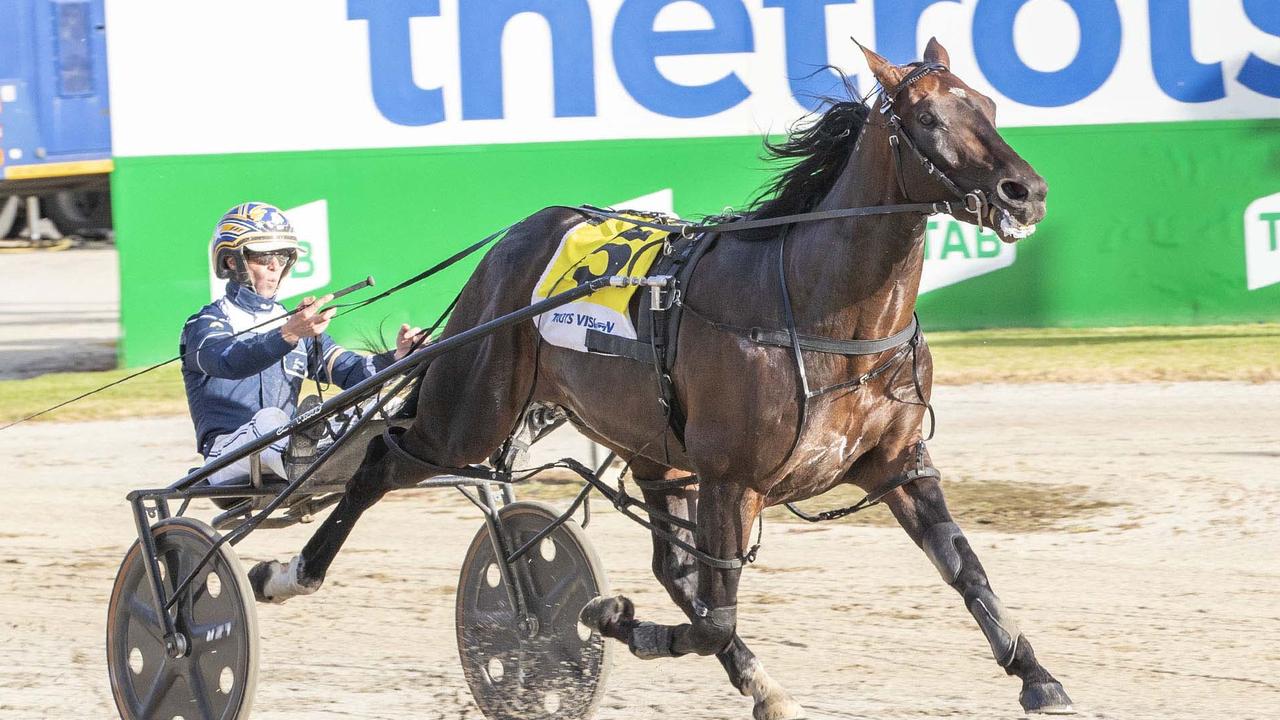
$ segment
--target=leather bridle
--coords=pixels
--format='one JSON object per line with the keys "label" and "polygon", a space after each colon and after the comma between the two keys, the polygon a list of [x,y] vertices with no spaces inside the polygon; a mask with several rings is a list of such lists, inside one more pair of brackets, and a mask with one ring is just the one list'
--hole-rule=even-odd
{"label": "leather bridle", "polygon": [[[884,116],[884,125],[889,131],[888,139],[894,166],[894,173],[902,196],[910,202],[911,198],[903,174],[904,164],[902,154],[902,146],[908,148],[927,173],[955,198],[963,200],[964,210],[974,215],[980,232],[984,229],[984,221],[988,203],[983,190],[964,191],[932,162],[905,131],[895,106],[898,95],[923,78],[931,74],[950,71],[945,64],[936,62],[918,64],[892,90],[881,87],[879,113]],[[950,213],[950,203],[945,203]]]}

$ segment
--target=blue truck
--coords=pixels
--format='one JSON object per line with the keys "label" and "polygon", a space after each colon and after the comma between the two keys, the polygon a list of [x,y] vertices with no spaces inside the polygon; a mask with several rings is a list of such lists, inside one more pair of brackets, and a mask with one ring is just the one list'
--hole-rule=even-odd
{"label": "blue truck", "polygon": [[74,235],[99,238],[111,236],[110,175],[112,168],[104,0],[0,0],[0,239],[21,235],[36,241],[42,236]]}

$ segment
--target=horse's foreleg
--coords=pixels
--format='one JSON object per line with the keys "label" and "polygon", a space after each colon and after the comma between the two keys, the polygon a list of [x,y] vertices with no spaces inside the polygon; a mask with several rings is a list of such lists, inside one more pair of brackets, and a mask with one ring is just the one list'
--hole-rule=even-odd
{"label": "horse's foreleg", "polygon": [[1062,686],[1036,659],[1032,646],[991,588],[986,574],[974,551],[948,511],[939,482],[932,478],[922,478],[899,488],[885,498],[885,502],[915,543],[922,548],[947,583],[961,594],[968,610],[973,615],[989,644],[994,658],[1009,674],[1018,676],[1023,684],[1019,699],[1024,709],[1030,713],[1066,714],[1073,712],[1070,700]]}

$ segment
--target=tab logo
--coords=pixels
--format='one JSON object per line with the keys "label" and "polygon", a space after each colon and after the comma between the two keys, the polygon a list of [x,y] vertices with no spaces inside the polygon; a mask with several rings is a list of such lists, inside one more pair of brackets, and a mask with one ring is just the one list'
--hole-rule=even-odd
{"label": "tab logo", "polygon": [[919,293],[922,294],[1011,266],[1016,258],[1016,245],[1001,242],[994,232],[985,228],[981,233],[976,226],[960,222],[948,216],[940,215],[930,219],[926,225],[925,246],[925,259]]}
{"label": "tab logo", "polygon": [[1244,214],[1246,276],[1248,291],[1280,283],[1280,192],[1256,200],[1249,205]]}
{"label": "tab logo", "polygon": [[[276,298],[288,307],[286,300],[323,288],[331,282],[331,273],[327,201],[323,199],[292,208],[282,208],[283,212],[293,226],[301,244],[308,252],[300,256],[281,286]],[[215,277],[210,267],[210,292],[212,300],[219,298],[224,294],[226,281]]]}

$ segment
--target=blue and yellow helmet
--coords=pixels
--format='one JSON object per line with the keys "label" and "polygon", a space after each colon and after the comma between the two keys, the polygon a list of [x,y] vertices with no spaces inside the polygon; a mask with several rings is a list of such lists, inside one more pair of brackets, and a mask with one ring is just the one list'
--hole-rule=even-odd
{"label": "blue and yellow helmet", "polygon": [[239,282],[246,282],[248,276],[243,253],[245,249],[261,252],[276,250],[294,250],[296,255],[306,254],[306,250],[299,241],[293,227],[284,214],[275,206],[260,202],[247,202],[232,207],[220,219],[214,231],[211,241],[211,258],[217,278],[233,279]]}

